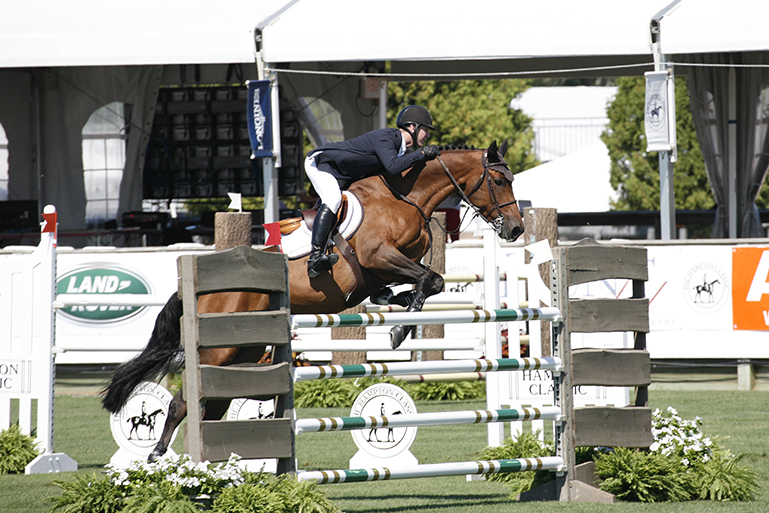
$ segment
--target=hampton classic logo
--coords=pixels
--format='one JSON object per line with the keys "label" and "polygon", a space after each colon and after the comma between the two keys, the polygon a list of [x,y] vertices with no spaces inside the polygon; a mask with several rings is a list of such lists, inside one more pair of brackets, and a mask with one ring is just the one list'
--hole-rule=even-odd
{"label": "hampton classic logo", "polygon": [[[141,277],[128,269],[105,265],[97,265],[79,268],[63,275],[57,282],[57,294],[134,294],[147,295],[151,293],[148,283]],[[80,321],[96,323],[112,322],[129,318],[137,314],[145,308],[140,306],[92,306],[69,306],[59,310],[65,315]]]}
{"label": "hampton classic logo", "polygon": [[[357,397],[351,410],[351,417],[393,416],[403,414],[416,414],[416,407],[410,396],[402,389],[394,385],[386,383],[381,383],[367,388]],[[404,427],[398,428],[386,427],[352,430],[352,436],[355,443],[360,450],[379,458],[390,458],[410,448],[416,436],[417,427]]]}
{"label": "hampton classic logo", "polygon": [[689,269],[684,278],[682,291],[689,304],[696,310],[710,312],[720,309],[727,301],[729,297],[730,284],[728,275],[717,265],[711,262],[700,262]]}

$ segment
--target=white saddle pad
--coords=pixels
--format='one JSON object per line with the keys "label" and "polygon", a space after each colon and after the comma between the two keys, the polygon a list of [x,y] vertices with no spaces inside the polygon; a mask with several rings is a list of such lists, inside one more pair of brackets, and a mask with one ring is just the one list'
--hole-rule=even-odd
{"label": "white saddle pad", "polygon": [[[287,255],[289,259],[296,259],[304,256],[310,253],[311,231],[307,226],[304,220],[302,220],[299,228],[290,234],[283,236],[281,240],[282,252]],[[363,209],[357,197],[348,191],[342,192],[347,199],[348,206],[347,212],[338,229],[344,238],[348,239],[353,236],[362,222],[363,216]]]}

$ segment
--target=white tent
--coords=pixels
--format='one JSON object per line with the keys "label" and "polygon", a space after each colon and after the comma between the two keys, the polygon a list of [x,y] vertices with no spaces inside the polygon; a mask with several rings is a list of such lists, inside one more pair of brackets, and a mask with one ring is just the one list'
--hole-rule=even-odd
{"label": "white tent", "polygon": [[[322,97],[341,112],[346,138],[377,126],[379,116],[362,117],[361,112],[376,112],[374,101],[361,108],[356,77],[359,72],[375,73],[388,67],[394,79],[519,76],[584,76],[637,75],[652,68],[650,20],[672,0],[542,0],[480,0],[458,8],[441,0],[374,2],[350,0],[222,0],[206,7],[176,0],[119,2],[40,0],[8,3],[0,20],[0,119],[9,140],[10,168],[9,199],[34,199],[59,206],[63,228],[82,228],[84,205],[80,132],[89,112],[112,101],[123,101],[134,106],[126,167],[120,194],[120,211],[140,209],[143,155],[154,106],[153,100],[160,85],[224,82],[228,65],[243,64],[243,79],[257,78],[257,65],[263,62],[276,71],[287,98]],[[751,58],[750,62],[768,62],[769,38],[763,37],[769,6],[765,0],[684,0],[660,22],[662,52],[679,67],[696,63],[711,65],[707,52],[718,52],[718,65]],[[719,205],[730,205],[731,220],[750,214],[751,198],[732,189],[718,192]],[[701,97],[754,97],[755,90],[719,92],[704,86]],[[742,126],[749,127],[757,106],[737,101]],[[737,184],[737,169],[744,169],[739,156],[724,183]],[[740,75],[731,83],[764,85],[764,79]],[[747,132],[733,141],[753,141]],[[740,155],[751,155],[752,148],[739,148]],[[723,114],[718,120],[725,128],[729,121]],[[763,177],[753,172],[752,183]]]}
{"label": "white tent", "polygon": [[516,198],[520,202],[530,202],[533,208],[555,208],[560,213],[603,212],[610,210],[610,200],[616,200],[616,194],[609,184],[610,162],[606,146],[599,142],[554,160],[515,175],[513,187]]}

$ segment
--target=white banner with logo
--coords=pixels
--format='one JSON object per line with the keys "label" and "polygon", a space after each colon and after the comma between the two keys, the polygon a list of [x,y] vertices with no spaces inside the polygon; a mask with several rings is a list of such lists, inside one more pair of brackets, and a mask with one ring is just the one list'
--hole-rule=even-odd
{"label": "white banner with logo", "polygon": [[674,102],[675,98],[668,98],[668,86],[669,74],[665,71],[660,72],[645,72],[646,82],[645,109],[644,125],[647,142],[647,151],[670,151],[674,145],[671,136],[672,129],[669,125],[670,101]]}
{"label": "white banner with logo", "polygon": [[[212,251],[201,246],[199,250],[164,248],[106,249],[59,250],[57,262],[57,294],[87,294],[91,295],[122,294],[151,295],[166,299],[177,291],[177,258],[184,254]],[[146,346],[162,306],[72,306],[59,309],[56,318],[56,363],[115,363],[125,361]]]}

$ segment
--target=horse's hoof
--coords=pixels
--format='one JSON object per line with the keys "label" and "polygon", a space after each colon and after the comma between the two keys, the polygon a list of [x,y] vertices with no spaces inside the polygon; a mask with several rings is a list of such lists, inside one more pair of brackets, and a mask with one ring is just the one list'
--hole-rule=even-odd
{"label": "horse's hoof", "polygon": [[390,338],[391,348],[394,350],[400,346],[404,340],[405,336],[405,331],[403,326],[394,326],[390,332]]}
{"label": "horse's hoof", "polygon": [[157,461],[164,455],[166,451],[161,449],[156,448],[149,454],[147,461],[150,463]]}

